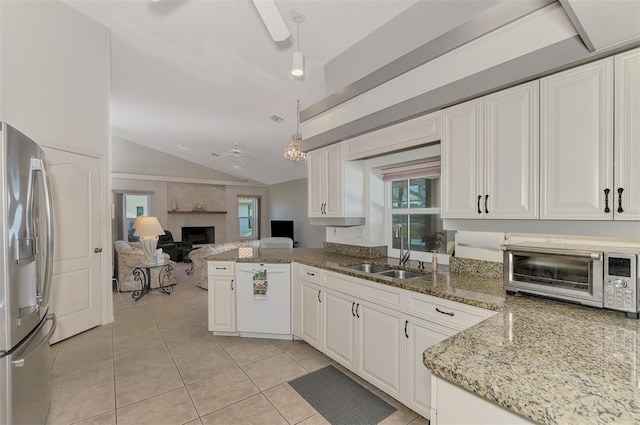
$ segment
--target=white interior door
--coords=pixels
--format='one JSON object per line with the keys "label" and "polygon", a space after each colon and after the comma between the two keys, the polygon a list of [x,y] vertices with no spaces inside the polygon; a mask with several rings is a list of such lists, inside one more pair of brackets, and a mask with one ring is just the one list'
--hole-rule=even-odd
{"label": "white interior door", "polygon": [[60,341],[101,324],[102,310],[102,297],[101,278],[103,274],[102,232],[100,226],[102,222],[101,181],[101,161],[93,157],[47,148],[45,152],[47,156],[52,192],[54,215],[54,267],[50,308],[58,317],[58,326],[51,342]]}

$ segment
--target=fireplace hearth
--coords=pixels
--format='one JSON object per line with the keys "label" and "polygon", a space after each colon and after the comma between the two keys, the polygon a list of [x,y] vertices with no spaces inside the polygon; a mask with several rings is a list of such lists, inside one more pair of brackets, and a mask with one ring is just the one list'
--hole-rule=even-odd
{"label": "fireplace hearth", "polygon": [[188,241],[194,244],[211,244],[215,243],[215,226],[207,226],[203,227],[201,226],[199,227],[182,227],[182,241]]}

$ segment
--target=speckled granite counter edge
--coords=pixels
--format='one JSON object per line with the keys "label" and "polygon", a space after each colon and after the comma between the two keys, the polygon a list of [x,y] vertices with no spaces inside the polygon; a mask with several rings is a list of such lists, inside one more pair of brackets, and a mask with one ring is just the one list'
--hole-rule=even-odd
{"label": "speckled granite counter edge", "polygon": [[455,257],[450,257],[449,264],[450,272],[474,276],[497,279],[503,279],[503,263]]}

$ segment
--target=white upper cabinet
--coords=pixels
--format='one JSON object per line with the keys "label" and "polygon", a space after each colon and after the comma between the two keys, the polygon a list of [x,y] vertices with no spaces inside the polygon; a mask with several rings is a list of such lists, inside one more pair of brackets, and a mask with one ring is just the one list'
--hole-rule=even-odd
{"label": "white upper cabinet", "polygon": [[364,194],[362,163],[353,161],[345,161],[344,146],[341,142],[330,146],[309,152],[307,161],[308,171],[308,217],[333,218],[364,217],[363,193]]}
{"label": "white upper cabinet", "polygon": [[538,217],[538,171],[539,167],[538,106],[538,82],[534,81],[443,110],[442,154],[443,168],[442,182],[443,186],[443,218],[525,219]]}
{"label": "white upper cabinet", "polygon": [[444,110],[442,114],[442,135],[441,150],[442,172],[441,180],[442,190],[442,218],[482,218],[482,211],[480,207],[483,190],[482,183],[482,174],[484,168],[482,150],[484,146],[483,116],[484,110],[482,99],[476,99]]}
{"label": "white upper cabinet", "polygon": [[541,103],[541,180],[541,205],[540,218],[545,219],[612,220],[615,200],[613,184],[613,58],[608,58],[540,79]]}
{"label": "white upper cabinet", "polygon": [[614,160],[615,166],[614,185],[612,189],[614,202],[611,207],[614,211],[614,220],[640,220],[640,48],[615,56],[615,131]]}
{"label": "white upper cabinet", "polygon": [[484,176],[485,188],[484,199],[485,203],[484,218],[499,219],[510,219],[514,218],[531,219],[538,218],[539,129],[539,82],[535,81],[508,89],[485,97],[485,157]]}

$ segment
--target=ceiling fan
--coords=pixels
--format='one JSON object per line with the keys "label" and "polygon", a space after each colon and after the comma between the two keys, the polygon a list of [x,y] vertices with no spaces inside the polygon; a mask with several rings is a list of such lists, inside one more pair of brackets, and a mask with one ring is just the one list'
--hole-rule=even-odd
{"label": "ceiling fan", "polygon": [[290,32],[279,10],[276,5],[274,0],[252,0],[254,5],[256,8],[268,31],[275,42],[285,41],[290,36]]}
{"label": "ceiling fan", "polygon": [[255,158],[245,155],[239,145],[239,143],[234,143],[234,147],[225,153],[219,154],[215,153],[211,153],[212,157],[211,161],[216,161],[225,158],[232,157],[233,163],[233,167],[237,169],[242,169],[248,167],[248,163],[247,160],[253,161],[257,163],[260,161]]}

